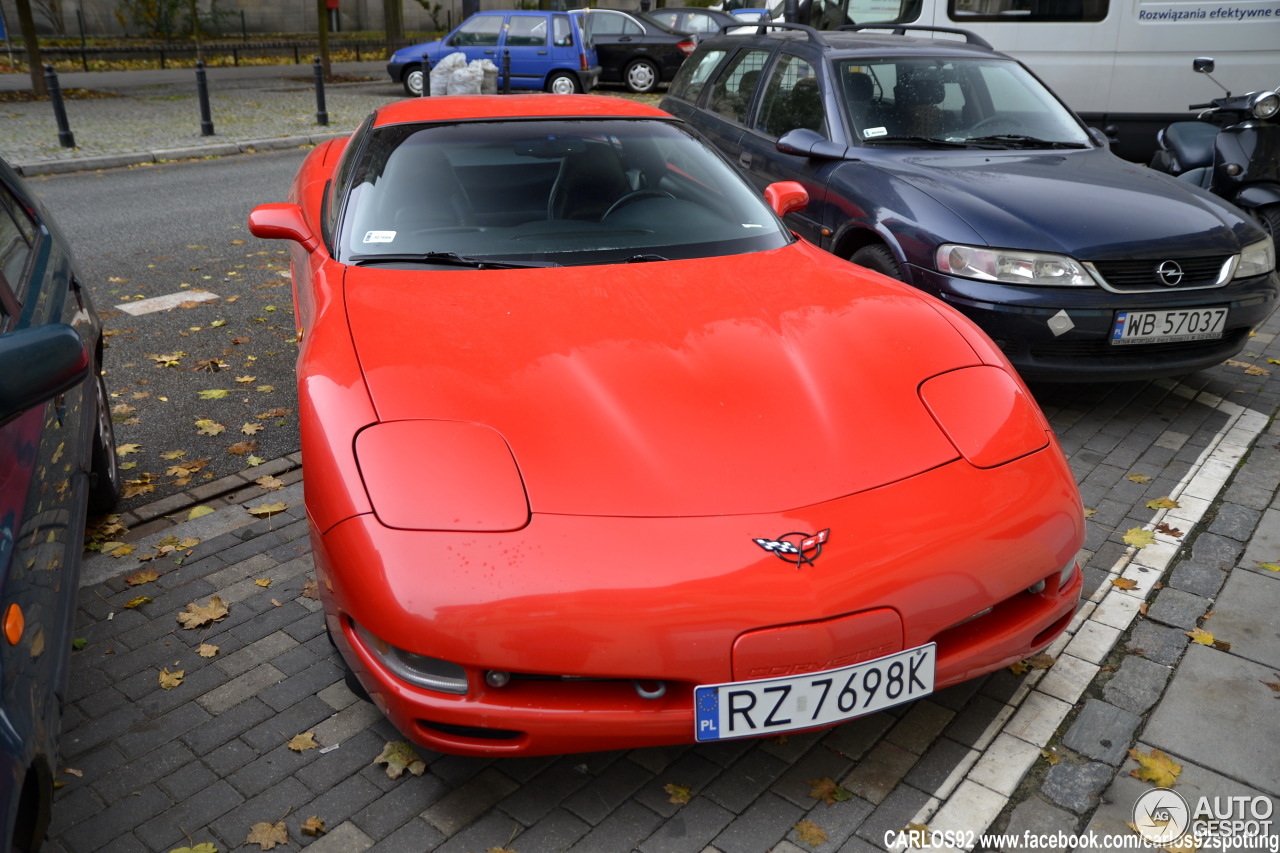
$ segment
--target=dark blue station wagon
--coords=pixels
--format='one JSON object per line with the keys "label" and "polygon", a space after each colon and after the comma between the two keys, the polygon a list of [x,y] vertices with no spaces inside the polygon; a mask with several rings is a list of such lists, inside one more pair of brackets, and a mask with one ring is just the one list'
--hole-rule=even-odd
{"label": "dark blue station wagon", "polygon": [[[850,32],[824,32],[787,24],[785,30],[707,39],[685,64],[660,105],[702,132],[761,189],[774,181],[798,180],[810,194],[807,208],[786,218],[795,232],[841,257],[914,285],[959,309],[993,338],[1025,378],[1064,381],[1140,379],[1185,374],[1223,361],[1243,349],[1251,329],[1268,316],[1276,300],[1275,246],[1262,229],[1239,210],[1204,191],[1113,155],[1102,132],[1087,128],[1032,72],[971,33],[926,27],[862,27]],[[913,30],[933,30],[943,38],[907,36]]]}

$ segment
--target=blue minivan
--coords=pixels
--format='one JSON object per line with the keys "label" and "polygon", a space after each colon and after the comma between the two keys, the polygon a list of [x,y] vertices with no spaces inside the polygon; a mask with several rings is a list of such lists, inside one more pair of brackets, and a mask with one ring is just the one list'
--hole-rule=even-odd
{"label": "blue minivan", "polygon": [[510,55],[511,89],[543,90],[559,94],[582,93],[593,89],[600,76],[600,67],[594,48],[579,27],[576,19],[565,13],[531,10],[498,10],[475,13],[441,40],[409,46],[395,52],[387,66],[392,81],[401,83],[408,94],[415,96],[422,94],[424,55],[432,67],[448,55],[459,52],[465,54],[468,62],[488,58],[501,70],[504,53]]}

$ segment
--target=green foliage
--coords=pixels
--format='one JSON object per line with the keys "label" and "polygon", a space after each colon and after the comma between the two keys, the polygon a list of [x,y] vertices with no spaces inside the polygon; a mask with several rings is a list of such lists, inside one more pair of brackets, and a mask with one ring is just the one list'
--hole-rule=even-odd
{"label": "green foliage", "polygon": [[441,30],[445,29],[445,10],[443,4],[439,2],[431,2],[431,0],[415,0],[430,16],[433,30]]}
{"label": "green foliage", "polygon": [[156,37],[171,37],[188,38],[197,34],[197,28],[200,35],[218,35],[234,13],[230,10],[219,8],[218,0],[210,0],[207,10],[199,10],[200,3],[189,0],[118,0],[113,14],[121,26],[140,35]]}

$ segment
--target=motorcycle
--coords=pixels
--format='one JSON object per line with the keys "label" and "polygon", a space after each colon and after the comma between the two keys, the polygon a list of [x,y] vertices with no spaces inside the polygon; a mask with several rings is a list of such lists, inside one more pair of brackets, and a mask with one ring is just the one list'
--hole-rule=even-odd
{"label": "motorcycle", "polygon": [[1151,166],[1201,187],[1233,203],[1253,216],[1276,243],[1280,242],[1280,91],[1260,91],[1234,96],[1211,76],[1215,61],[1207,56],[1193,59],[1193,71],[1205,74],[1226,94],[1207,103],[1190,105],[1187,109],[1202,109],[1196,121],[1174,122],[1157,134],[1158,149],[1152,159]]}

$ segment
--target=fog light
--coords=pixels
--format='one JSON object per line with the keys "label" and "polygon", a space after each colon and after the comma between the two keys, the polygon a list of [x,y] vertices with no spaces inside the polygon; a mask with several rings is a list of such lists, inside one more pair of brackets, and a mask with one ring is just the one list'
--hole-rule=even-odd
{"label": "fog light", "polygon": [[1027,588],[1027,592],[1034,595],[1043,592],[1046,586],[1045,582],[1043,579]]}
{"label": "fog light", "polygon": [[485,677],[486,684],[494,688],[501,688],[506,686],[510,681],[511,677],[509,672],[492,670],[486,672]]}

